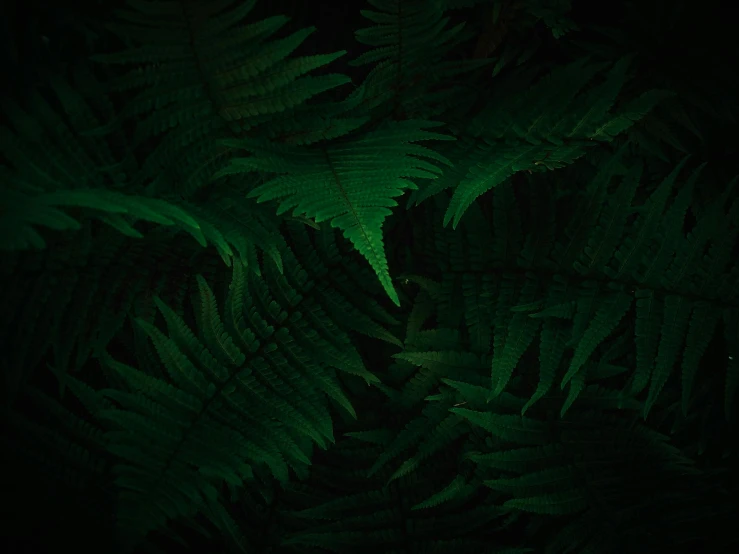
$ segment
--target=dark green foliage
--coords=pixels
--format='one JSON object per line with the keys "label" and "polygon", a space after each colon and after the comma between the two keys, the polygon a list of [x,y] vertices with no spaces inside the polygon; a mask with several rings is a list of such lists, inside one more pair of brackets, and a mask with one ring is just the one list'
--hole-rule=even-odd
{"label": "dark green foliage", "polygon": [[[100,6],[75,32],[79,57],[69,64],[70,45],[2,98],[0,220],[4,445],[10,462],[2,481],[13,515],[2,532],[18,542],[63,512],[44,540],[51,548],[118,552],[393,553],[599,554],[735,550],[739,335],[739,201],[733,164],[713,151],[735,143],[739,85],[730,70],[737,56],[708,70],[686,52],[686,64],[654,70],[648,65],[666,54],[650,35],[673,6],[657,0],[614,7],[613,24],[568,0],[368,0],[351,19],[314,20],[305,6],[244,0],[124,0],[104,23]],[[353,30],[356,40],[325,53],[311,41],[333,27]],[[681,42],[692,7],[679,3],[662,39]],[[719,29],[712,29],[715,47],[730,50]]]}

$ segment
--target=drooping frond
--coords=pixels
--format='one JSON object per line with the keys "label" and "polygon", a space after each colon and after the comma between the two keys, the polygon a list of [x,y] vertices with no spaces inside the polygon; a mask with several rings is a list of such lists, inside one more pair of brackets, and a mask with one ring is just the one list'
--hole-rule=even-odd
{"label": "drooping frond", "polygon": [[[453,158],[465,161],[457,164],[447,175],[418,192],[413,199],[416,204],[446,188],[455,187],[454,194],[444,219],[445,225],[452,221],[455,229],[466,210],[476,198],[521,171],[553,170],[571,164],[598,143],[611,141],[641,118],[662,98],[670,95],[662,91],[650,91],[614,111],[613,106],[625,80],[630,59],[618,60],[598,85],[585,88],[604,69],[602,65],[580,60],[569,65],[553,69],[549,75],[532,84],[530,75],[522,74],[511,80],[503,90],[506,96],[491,99],[469,127],[460,130]],[[553,89],[559,93],[551,95]]]}

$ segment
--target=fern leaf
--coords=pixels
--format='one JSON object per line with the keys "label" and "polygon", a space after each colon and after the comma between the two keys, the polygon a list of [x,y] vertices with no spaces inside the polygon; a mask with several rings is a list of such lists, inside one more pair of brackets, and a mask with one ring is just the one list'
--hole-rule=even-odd
{"label": "fern leaf", "polygon": [[426,148],[411,143],[422,140],[453,140],[453,137],[424,130],[439,125],[434,122],[409,120],[389,123],[382,128],[367,132],[351,141],[321,149],[298,149],[246,139],[225,141],[224,145],[249,151],[252,157],[234,159],[230,166],[216,174],[215,178],[230,174],[256,170],[269,171],[283,174],[251,190],[248,196],[262,202],[279,199],[278,215],[293,208],[293,216],[304,215],[319,223],[326,221],[343,231],[344,235],[369,262],[389,297],[399,306],[399,300],[389,275],[381,228],[383,222],[397,202],[392,198],[402,195],[404,190],[417,188],[407,177],[434,178],[440,170],[433,164],[412,156],[421,156],[452,165],[449,161]]}
{"label": "fern leaf", "polygon": [[[556,374],[567,346],[568,329],[559,321],[549,318],[545,318],[542,325],[539,354],[539,380],[536,391],[523,407],[521,411],[522,416],[537,402],[547,394],[553,385]],[[546,314],[555,315],[554,309],[563,305],[561,301],[565,298],[568,284],[565,279],[555,277],[549,288],[547,302],[555,305],[537,313],[529,314],[529,317],[542,317]],[[570,306],[568,302],[565,306]]]}
{"label": "fern leaf", "polygon": [[591,233],[580,260],[574,262],[573,266],[575,270],[584,275],[607,264],[613,255],[615,248],[619,245],[630,210],[631,203],[638,186],[642,170],[641,166],[637,164],[631,168],[614,195],[607,198],[607,204],[599,214],[599,219]]}
{"label": "fern leaf", "polygon": [[621,245],[614,254],[614,258],[618,265],[618,269],[605,268],[605,272],[610,278],[617,280],[625,276],[631,276],[642,261],[649,245],[648,241],[658,227],[662,213],[673,188],[676,178],[688,160],[687,156],[678,164],[666,178],[662,180],[658,187],[647,200],[645,204],[635,210],[641,215],[634,224],[637,231],[636,236],[626,235]]}
{"label": "fern leaf", "polygon": [[578,372],[598,346],[613,330],[632,305],[632,295],[622,292],[616,292],[605,299],[577,345],[569,368],[562,380],[561,387],[563,388]]}
{"label": "fern leaf", "polygon": [[462,475],[458,475],[443,489],[422,502],[416,504],[411,507],[411,510],[420,510],[434,507],[451,500],[459,496],[464,496],[465,490],[469,492],[475,489],[466,483],[466,478]]}
{"label": "fern leaf", "polygon": [[546,426],[537,421],[519,416],[497,414],[486,412],[479,412],[462,408],[452,408],[450,411],[489,431],[494,435],[508,441],[526,444],[541,444],[545,442],[547,433]]}
{"label": "fern leaf", "polygon": [[674,96],[674,92],[663,90],[652,90],[644,93],[637,98],[629,102],[604,123],[598,126],[594,131],[592,135],[594,139],[606,140],[613,139],[619,134],[630,128],[635,123],[643,118],[659,103]]}
{"label": "fern leaf", "polygon": [[[493,388],[491,396],[495,397],[504,390],[510,379],[514,368],[535,337],[540,324],[538,320],[530,318],[526,313],[515,313],[510,321],[504,348],[502,352],[496,351],[492,361],[491,381]],[[532,275],[528,275],[518,300],[523,304],[530,303],[536,294],[538,287],[538,282]]]}
{"label": "fern leaf", "polygon": [[562,466],[540,471],[527,473],[524,475],[516,477],[490,480],[485,480],[484,484],[492,489],[512,494],[515,496],[526,496],[526,493],[540,489],[552,488],[557,489],[559,483],[569,483],[572,479],[572,473],[570,468],[566,466]]}
{"label": "fern leaf", "polygon": [[672,205],[664,216],[662,223],[662,232],[658,235],[659,245],[649,253],[649,257],[643,261],[647,266],[642,275],[637,277],[640,282],[647,286],[657,287],[661,285],[662,277],[669,267],[675,254],[676,248],[679,249],[683,241],[682,228],[687,211],[689,207],[694,186],[702,167],[698,167],[678,193]]}
{"label": "fern leaf", "polygon": [[560,411],[560,418],[564,418],[566,414],[574,402],[580,395],[585,388],[585,384],[589,367],[589,365],[577,373],[569,382],[569,389],[567,397]]}
{"label": "fern leaf", "polygon": [[504,507],[522,510],[531,513],[538,514],[561,515],[575,514],[587,508],[588,504],[586,497],[580,490],[572,490],[566,492],[554,493],[547,495],[533,497],[517,498],[509,500],[504,503]]}
{"label": "fern leaf", "polygon": [[215,297],[202,276],[196,276],[201,299],[201,308],[202,312],[201,319],[205,342],[210,347],[211,351],[225,363],[227,363],[234,367],[239,367],[244,363],[246,356],[240,351],[226,331],[220,317],[216,303]]}
{"label": "fern leaf", "polygon": [[668,295],[665,300],[664,313],[664,319],[660,333],[661,337],[655,367],[650,384],[649,394],[644,408],[645,419],[670,376],[688,325],[690,312],[692,307],[691,303],[683,297],[672,295]]}
{"label": "fern leaf", "polygon": [[[587,148],[602,140],[611,141],[641,118],[665,95],[655,92],[629,107],[626,112],[615,116],[609,113],[613,99],[623,85],[627,60],[618,61],[605,85],[608,91],[578,95],[582,89],[602,69],[596,64],[585,65],[582,59],[569,65],[557,69],[508,105],[498,105],[479,119],[478,128],[483,129],[483,121],[494,121],[490,128],[481,132],[485,157],[476,153],[470,157],[468,175],[457,186],[442,223],[446,226],[451,220],[455,229],[463,214],[477,197],[500,184],[519,171],[539,169],[540,165],[550,169],[560,168],[570,164],[585,154]],[[579,102],[578,107],[574,108],[575,122],[570,119],[572,105]]]}

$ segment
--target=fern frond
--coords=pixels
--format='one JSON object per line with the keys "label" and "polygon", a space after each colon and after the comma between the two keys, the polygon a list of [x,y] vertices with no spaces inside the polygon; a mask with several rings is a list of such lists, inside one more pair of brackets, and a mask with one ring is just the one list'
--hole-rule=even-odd
{"label": "fern frond", "polygon": [[[120,458],[118,483],[121,489],[120,528],[140,537],[177,515],[216,514],[217,488],[223,480],[238,488],[254,478],[254,470],[263,463],[277,479],[287,480],[287,467],[309,464],[304,436],[324,448],[334,440],[331,417],[326,409],[325,393],[354,412],[329,370],[315,355],[323,348],[330,353],[330,344],[314,333],[307,333],[295,308],[306,302],[294,294],[271,296],[268,288],[245,272],[239,262],[235,262],[233,281],[226,301],[228,317],[224,320],[217,309],[215,295],[202,278],[198,278],[202,310],[197,318],[201,335],[199,339],[178,314],[157,299],[157,303],[167,322],[170,337],[142,319],[137,324],[151,337],[170,380],[150,376],[107,356],[103,361],[125,381],[127,390],[109,389],[104,392],[120,406],[100,413],[110,426],[111,452]],[[156,440],[159,446],[136,451],[132,448],[144,435]],[[318,322],[314,308],[305,314],[308,321]],[[280,306],[291,306],[292,316],[288,319]],[[168,497],[180,499],[178,508],[166,502]],[[153,424],[144,429],[141,423],[147,418],[153,418]],[[288,293],[287,282],[282,282],[282,294]],[[226,525],[221,516],[213,524]]]}
{"label": "fern frond", "polygon": [[393,198],[402,195],[405,189],[414,189],[415,185],[407,177],[432,178],[440,171],[436,166],[418,157],[426,157],[443,163],[452,164],[447,159],[424,147],[412,143],[423,140],[453,140],[452,137],[424,130],[439,125],[426,121],[406,121],[391,123],[333,147],[308,150],[244,139],[223,142],[228,146],[247,150],[252,157],[232,159],[231,164],[216,174],[215,178],[251,171],[267,171],[284,174],[250,190],[248,196],[259,201],[281,200],[277,210],[278,216],[293,208],[293,215],[304,215],[319,223],[326,221],[343,231],[344,235],[369,262],[389,297],[399,306],[399,300],[389,275],[381,228],[383,221],[397,203]]}
{"label": "fern frond", "polygon": [[[212,174],[228,163],[231,151],[218,144],[218,139],[241,136],[244,132],[262,129],[269,121],[272,135],[295,133],[295,123],[280,128],[277,119],[319,94],[349,82],[348,77],[336,74],[310,77],[306,74],[331,62],[345,53],[287,58],[316,29],[303,29],[281,39],[270,38],[289,21],[286,17],[278,16],[243,25],[256,4],[255,0],[239,1],[233,0],[206,5],[176,4],[169,2],[128,2],[129,9],[119,11],[118,20],[108,26],[113,32],[136,45],[123,52],[97,55],[95,60],[102,63],[131,65],[135,66],[112,84],[114,90],[138,90],[121,115],[122,119],[138,119],[136,140],[140,144],[167,131],[166,136],[148,156],[139,179],[160,191],[174,191],[189,195],[208,183]],[[153,36],[148,30],[151,25],[162,25],[162,31]]]}
{"label": "fern frond", "polygon": [[471,73],[489,64],[488,60],[452,60],[447,57],[451,50],[472,38],[464,22],[449,26],[450,17],[445,15],[445,2],[438,0],[369,0],[375,10],[361,10],[361,14],[375,25],[357,30],[355,34],[357,41],[371,48],[349,62],[353,66],[363,66],[371,63],[375,66],[353,94],[376,119],[392,114],[393,118],[417,118],[422,112],[427,117],[438,116],[460,100],[461,95],[474,99],[474,90],[456,85],[457,76]]}
{"label": "fern frond", "polygon": [[[457,185],[444,218],[444,226],[453,220],[453,229],[457,226],[463,214],[477,197],[500,184],[519,171],[538,170],[540,166],[552,169],[564,167],[584,155],[588,148],[600,141],[611,141],[646,113],[647,108],[640,105],[623,115],[610,113],[611,103],[623,85],[628,59],[615,64],[604,85],[605,89],[580,94],[582,90],[601,69],[598,65],[586,65],[582,60],[553,71],[549,77],[541,80],[525,94],[516,97],[510,105],[496,104],[479,116],[478,123],[466,130],[476,141],[477,151],[466,157],[467,176]],[[551,90],[559,91],[555,96],[550,95]],[[461,151],[455,157],[460,158]]]}

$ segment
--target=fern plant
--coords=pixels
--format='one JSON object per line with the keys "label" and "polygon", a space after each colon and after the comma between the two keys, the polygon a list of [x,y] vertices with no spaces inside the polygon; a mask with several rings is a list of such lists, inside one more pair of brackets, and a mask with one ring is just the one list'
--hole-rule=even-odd
{"label": "fern plant", "polygon": [[[15,504],[24,502],[21,478],[41,482],[62,510],[66,496],[96,499],[73,528],[98,525],[111,552],[448,553],[466,549],[500,554],[576,552],[598,554],[736,548],[733,535],[739,370],[739,205],[732,168],[715,163],[697,138],[720,142],[715,117],[735,113],[730,105],[706,111],[698,93],[678,78],[652,79],[643,69],[649,56],[617,33],[590,25],[571,2],[550,0],[371,0],[357,10],[355,43],[332,53],[308,52],[312,28],[289,21],[287,0],[271,4],[248,0],[123,0],[113,19],[99,24],[92,58],[38,74],[45,86],[3,97],[0,137],[2,278],[5,445],[15,445],[7,480]],[[74,531],[50,534],[56,550]],[[720,78],[728,97],[739,92],[736,82]]]}

